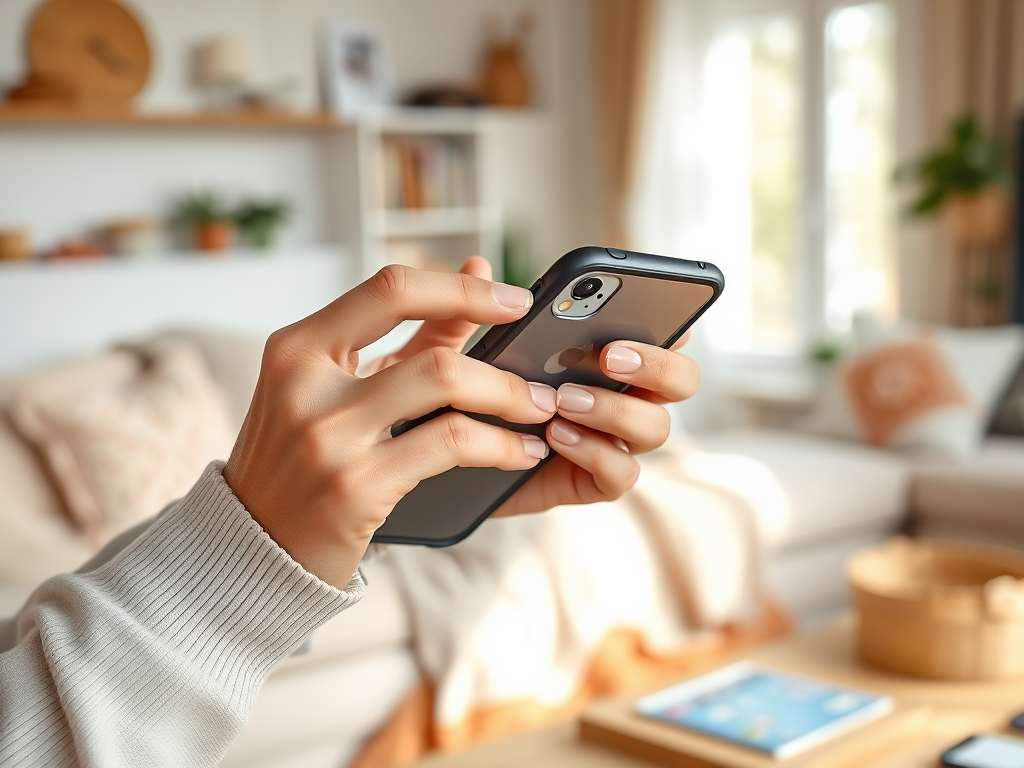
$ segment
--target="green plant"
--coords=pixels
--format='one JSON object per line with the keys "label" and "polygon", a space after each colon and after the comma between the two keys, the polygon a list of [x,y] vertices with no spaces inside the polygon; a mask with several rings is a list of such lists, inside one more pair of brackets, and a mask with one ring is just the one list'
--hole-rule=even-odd
{"label": "green plant", "polygon": [[234,219],[243,234],[252,245],[259,248],[267,248],[272,244],[277,228],[288,220],[291,214],[291,208],[287,201],[281,200],[268,200],[260,201],[250,200],[243,203],[235,212]]}
{"label": "green plant", "polygon": [[216,193],[207,190],[185,194],[176,201],[171,221],[178,226],[197,228],[212,224],[230,222],[232,218],[230,209]]}
{"label": "green plant", "polygon": [[812,344],[808,352],[809,358],[815,362],[823,365],[827,365],[835,362],[843,352],[844,346],[842,341],[833,337],[823,337]]}
{"label": "green plant", "polygon": [[1006,147],[1000,142],[984,135],[975,115],[968,113],[953,121],[948,130],[945,142],[938,148],[918,160],[899,167],[893,175],[897,181],[911,180],[921,184],[920,195],[904,210],[908,216],[926,216],[937,212],[951,197],[976,194],[991,186],[1011,187],[1013,181]]}

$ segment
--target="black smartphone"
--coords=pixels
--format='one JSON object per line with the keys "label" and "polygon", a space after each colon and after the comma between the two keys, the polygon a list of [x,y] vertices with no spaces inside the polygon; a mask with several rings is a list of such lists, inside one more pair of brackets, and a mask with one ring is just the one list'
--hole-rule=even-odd
{"label": "black smartphone", "polygon": [[[568,382],[624,391],[626,386],[605,376],[598,365],[602,347],[615,340],[636,341],[669,348],[718,297],[724,288],[724,276],[713,264],[601,247],[582,247],[562,256],[531,288],[535,301],[527,315],[514,323],[492,327],[466,354],[527,379],[555,387]],[[464,539],[556,454],[552,453],[531,470],[509,471],[492,468],[455,468],[421,482],[396,505],[372,539],[376,542],[446,547]],[[468,414],[473,417],[514,430],[543,437],[546,424],[528,425],[509,423],[488,415]],[[439,411],[394,427],[393,434],[399,435],[438,415]]]}
{"label": "black smartphone", "polygon": [[1010,737],[991,735],[976,735],[968,738],[943,753],[941,757],[941,765],[951,768],[1024,768],[1024,741]]}

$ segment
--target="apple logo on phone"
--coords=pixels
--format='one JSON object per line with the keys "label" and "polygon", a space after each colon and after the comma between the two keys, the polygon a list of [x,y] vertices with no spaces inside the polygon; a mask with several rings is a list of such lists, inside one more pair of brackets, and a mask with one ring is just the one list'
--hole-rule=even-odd
{"label": "apple logo on phone", "polygon": [[593,349],[593,343],[589,342],[580,347],[571,347],[555,353],[549,357],[543,367],[544,372],[552,375],[561,373],[581,363]]}

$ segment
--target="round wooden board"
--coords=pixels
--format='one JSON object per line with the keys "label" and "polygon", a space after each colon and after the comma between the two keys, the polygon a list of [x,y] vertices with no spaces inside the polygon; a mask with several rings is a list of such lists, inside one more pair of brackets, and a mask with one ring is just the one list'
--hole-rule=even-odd
{"label": "round wooden board", "polygon": [[29,31],[28,47],[31,66],[34,71],[55,77],[71,86],[80,101],[98,101],[108,103],[127,103],[143,89],[150,71],[150,51],[146,36],[140,24],[128,9],[112,0],[49,0],[39,8],[32,20]]}

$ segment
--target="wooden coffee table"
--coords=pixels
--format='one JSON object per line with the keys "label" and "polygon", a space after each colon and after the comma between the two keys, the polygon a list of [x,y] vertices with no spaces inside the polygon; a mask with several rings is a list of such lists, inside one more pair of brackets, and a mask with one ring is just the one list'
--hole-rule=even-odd
{"label": "wooden coffee table", "polygon": [[[971,734],[985,732],[1005,732],[1010,718],[1024,709],[1024,677],[998,682],[939,682],[889,675],[861,665],[853,654],[853,617],[844,617],[817,630],[754,648],[742,657],[781,668],[891,695],[904,703],[925,705],[930,713],[922,726],[889,752],[861,765],[865,768],[935,768],[940,752]],[[476,746],[458,754],[431,756],[415,764],[419,768],[597,768],[622,768],[656,764],[579,739],[577,722],[562,722],[532,733],[516,735]]]}

